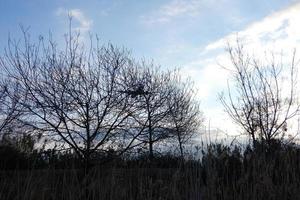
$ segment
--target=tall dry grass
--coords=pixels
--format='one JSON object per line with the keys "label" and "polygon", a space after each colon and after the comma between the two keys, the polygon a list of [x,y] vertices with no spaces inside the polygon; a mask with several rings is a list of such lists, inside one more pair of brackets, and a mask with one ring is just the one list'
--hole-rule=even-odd
{"label": "tall dry grass", "polygon": [[238,148],[231,148],[221,145],[210,145],[204,153],[202,159],[198,161],[189,160],[182,164],[179,159],[165,157],[158,159],[151,163],[146,163],[138,161],[118,161],[104,165],[93,167],[87,177],[81,169],[57,169],[53,168],[24,170],[11,170],[1,171],[0,200],[71,200],[88,199],[119,200],[123,199],[154,200],[164,199],[177,200],[196,200],[200,199],[215,200],[223,199],[234,200],[239,200],[300,199],[300,150],[296,147],[279,145],[266,149],[261,145],[254,149],[249,147],[244,151]]}

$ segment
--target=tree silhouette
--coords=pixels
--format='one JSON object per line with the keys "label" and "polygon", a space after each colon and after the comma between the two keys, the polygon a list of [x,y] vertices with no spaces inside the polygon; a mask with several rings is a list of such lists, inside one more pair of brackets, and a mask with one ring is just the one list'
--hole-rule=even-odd
{"label": "tree silhouette", "polygon": [[[287,122],[297,114],[299,110],[299,106],[296,101],[297,97],[295,91],[296,83],[295,52],[293,55],[292,60],[289,66],[284,65],[282,62],[276,63],[275,55],[272,56],[272,60],[265,64],[260,60],[254,58],[246,54],[242,46],[239,41],[236,48],[229,45],[228,52],[232,62],[233,68],[232,74],[235,85],[234,91],[228,85],[228,98],[221,94],[220,98],[226,111],[232,119],[246,131],[251,137],[254,142],[258,140],[265,140],[269,142],[273,139],[277,138],[279,139],[284,137],[287,130]],[[281,82],[285,75],[286,85]]]}
{"label": "tree silhouette", "polygon": [[118,91],[121,90],[123,71],[125,67],[131,64],[130,58],[128,52],[122,48],[117,48],[110,44],[106,45],[100,45],[99,40],[96,41],[96,47],[91,46],[87,51],[80,43],[78,39],[79,35],[71,32],[66,36],[66,48],[63,52],[59,50],[56,43],[50,40],[48,43],[41,37],[37,43],[31,43],[30,38],[28,33],[24,31],[24,47],[10,40],[9,47],[4,58],[3,57],[1,67],[5,68],[10,79],[16,82],[19,87],[19,93],[18,98],[24,110],[23,123],[29,125],[42,132],[54,141],[64,143],[66,148],[71,148],[84,162],[86,166],[90,166],[90,160],[93,154],[97,152],[106,152],[110,148],[118,148],[118,138],[124,134],[123,126],[131,115],[133,106],[131,98],[127,95],[120,95]]}
{"label": "tree silhouette", "polygon": [[199,107],[199,102],[197,101],[195,96],[196,94],[194,90],[192,82],[188,80],[183,83],[177,71],[174,75],[172,86],[173,86],[172,93],[169,100],[167,101],[169,108],[168,122],[171,129],[171,134],[174,137],[170,137],[177,140],[179,148],[181,157],[184,158],[184,144],[188,142],[191,138],[191,137],[199,132],[198,128],[199,128],[203,121],[203,115]]}

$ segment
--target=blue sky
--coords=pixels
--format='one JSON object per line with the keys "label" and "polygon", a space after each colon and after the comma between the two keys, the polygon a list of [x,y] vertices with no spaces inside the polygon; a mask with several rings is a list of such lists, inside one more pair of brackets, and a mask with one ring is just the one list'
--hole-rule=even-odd
{"label": "blue sky", "polygon": [[80,30],[84,38],[89,32],[99,35],[103,42],[110,41],[114,44],[124,46],[132,51],[133,55],[138,58],[154,59],[154,61],[166,68],[181,67],[184,75],[191,76],[199,90],[199,96],[207,121],[211,121],[212,126],[231,130],[232,126],[223,122],[227,121],[216,95],[224,89],[228,75],[217,67],[219,62],[227,63],[224,53],[224,42],[230,40],[237,33],[246,40],[250,38],[250,49],[256,49],[262,46],[272,48],[276,45],[282,48],[296,48],[300,42],[300,32],[297,27],[297,20],[300,21],[300,1],[289,0],[164,0],[38,0],[0,0],[0,53],[5,46],[9,34],[15,38],[21,38],[20,24],[26,27],[30,27],[30,31],[33,36],[47,35],[50,30],[57,41],[63,40],[63,35],[67,30],[68,19],[67,14],[73,15],[74,27]]}
{"label": "blue sky", "polygon": [[0,6],[1,18],[0,45],[4,46],[9,32],[15,37],[19,37],[19,25],[30,26],[32,33],[41,34],[46,34],[50,29],[58,39],[65,32],[65,28],[67,21],[66,15],[62,13],[58,14],[59,10],[71,11],[76,9],[85,18],[81,21],[89,21],[88,31],[99,34],[103,41],[111,41],[116,44],[125,46],[130,49],[138,56],[150,57],[165,66],[181,66],[191,59],[196,52],[209,43],[224,36],[234,31],[238,31],[242,29],[250,23],[260,19],[271,13],[288,6],[291,2],[287,0],[256,0],[252,1],[244,0],[153,0],[89,0],[89,1],[77,0],[1,0]]}

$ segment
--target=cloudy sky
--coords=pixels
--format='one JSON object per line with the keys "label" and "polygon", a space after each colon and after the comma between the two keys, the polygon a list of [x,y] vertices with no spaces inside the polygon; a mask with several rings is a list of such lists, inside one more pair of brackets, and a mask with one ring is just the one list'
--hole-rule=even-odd
{"label": "cloudy sky", "polygon": [[212,128],[221,128],[230,133],[234,132],[234,127],[224,113],[217,94],[226,88],[229,74],[219,65],[229,65],[228,59],[224,49],[226,42],[234,40],[237,36],[247,44],[247,49],[254,54],[259,54],[268,49],[274,49],[285,51],[287,55],[300,45],[300,1],[294,0],[168,0],[93,0],[86,1],[80,0],[0,0],[0,53],[6,45],[8,36],[20,38],[20,26],[29,27],[32,36],[47,35],[50,30],[57,41],[63,40],[63,34],[67,31],[68,13],[73,16],[75,29],[80,30],[83,38],[90,33],[98,34],[104,43],[110,41],[114,44],[124,46],[132,51],[133,55],[138,58],[154,59],[155,62],[166,68],[181,68],[184,75],[192,77],[198,90],[198,94],[206,119],[206,126],[209,122]]}

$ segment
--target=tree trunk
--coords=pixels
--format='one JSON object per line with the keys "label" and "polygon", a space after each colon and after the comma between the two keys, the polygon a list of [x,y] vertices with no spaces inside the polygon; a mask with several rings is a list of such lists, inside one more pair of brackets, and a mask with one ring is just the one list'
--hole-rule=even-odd
{"label": "tree trunk", "polygon": [[149,160],[152,161],[154,157],[153,152],[153,140],[152,131],[152,127],[149,127]]}
{"label": "tree trunk", "polygon": [[147,102],[148,121],[149,124],[148,125],[149,136],[148,141],[149,139],[148,143],[149,141],[149,160],[152,161],[154,157],[153,152],[153,130],[151,117],[150,104],[151,103]]}
{"label": "tree trunk", "polygon": [[184,159],[183,149],[182,142],[179,142],[180,152],[182,160]]}
{"label": "tree trunk", "polygon": [[183,148],[182,141],[180,135],[180,131],[178,129],[177,127],[177,134],[179,146],[180,151],[180,155],[183,161],[184,157],[183,152]]}

